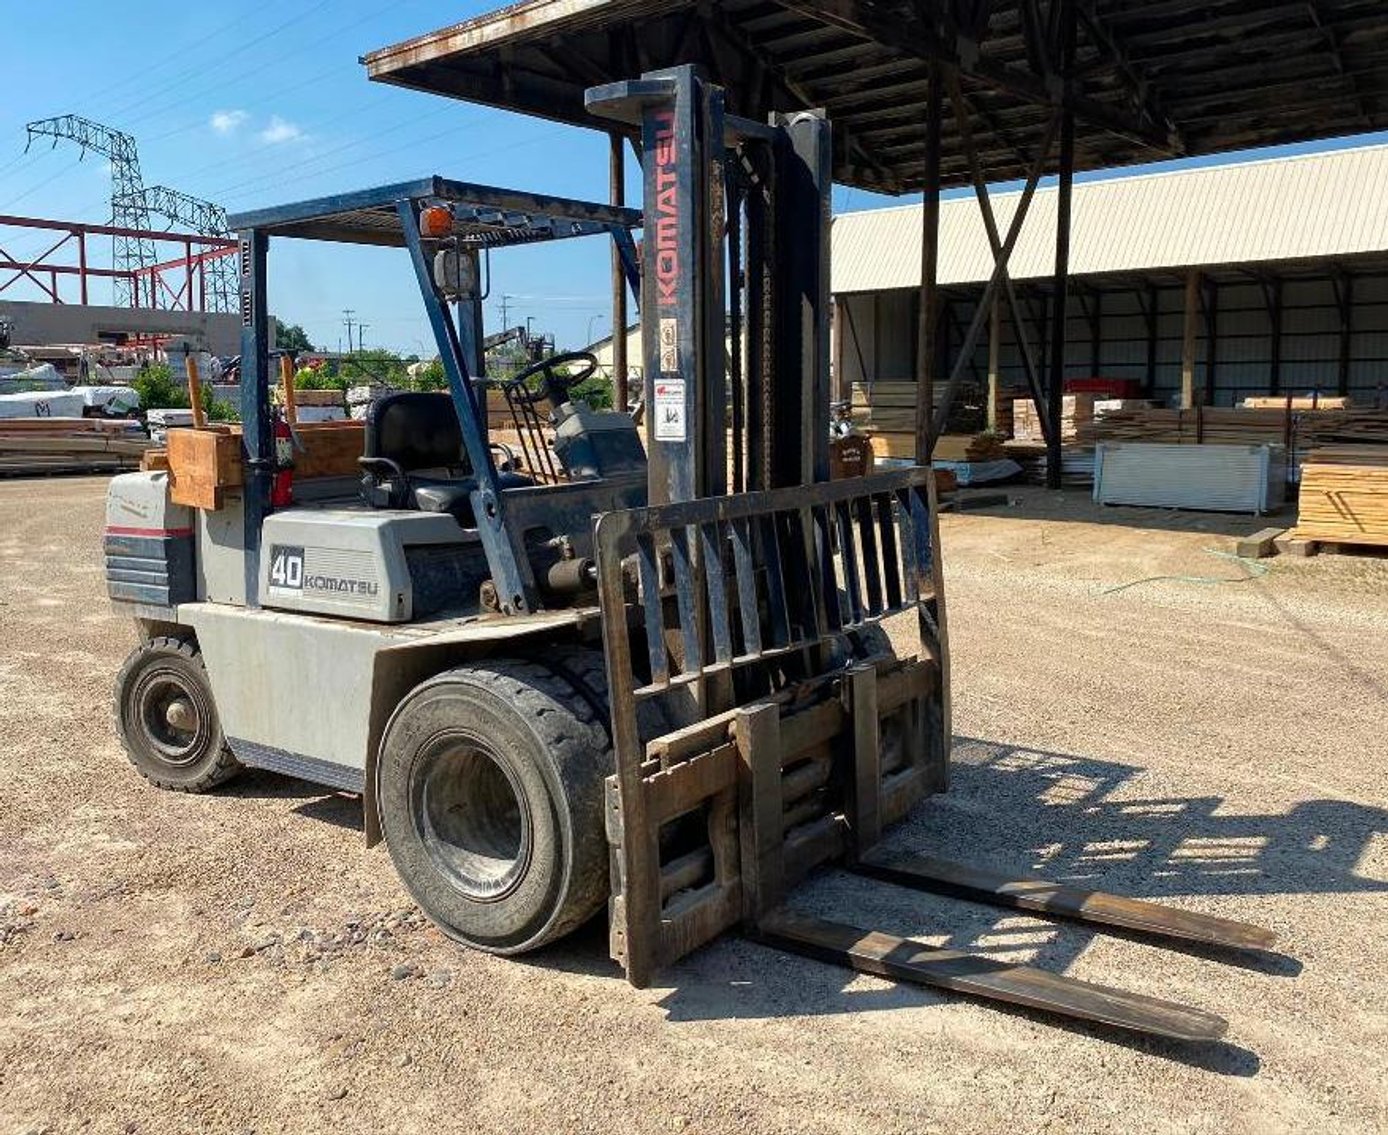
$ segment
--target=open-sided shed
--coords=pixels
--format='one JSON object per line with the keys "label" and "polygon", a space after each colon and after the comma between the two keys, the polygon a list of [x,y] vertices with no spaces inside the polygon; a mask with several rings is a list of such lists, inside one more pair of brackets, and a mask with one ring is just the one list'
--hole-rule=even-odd
{"label": "open-sided shed", "polygon": [[[730,108],[747,117],[800,108],[824,108],[835,127],[834,174],[841,183],[889,192],[923,191],[919,456],[927,455],[941,419],[927,420],[936,380],[948,381],[947,403],[963,372],[958,366],[947,376],[936,374],[938,202],[942,186],[974,185],[994,256],[994,271],[964,342],[980,337],[994,292],[1010,311],[1033,395],[1051,427],[1058,421],[1065,337],[1052,334],[1047,366],[1032,351],[1006,266],[1040,176],[1059,174],[1051,320],[1065,327],[1073,172],[1388,128],[1388,9],[1378,0],[964,0],[529,0],[367,55],[363,60],[372,79],[590,127],[605,128],[582,109],[585,88],[677,63],[698,63],[727,90]],[[1005,231],[993,219],[985,183],[1019,180],[1028,186]],[[1060,460],[1058,430],[1051,429],[1051,471],[1058,484]],[[622,148],[613,144],[613,187],[620,190]]]}

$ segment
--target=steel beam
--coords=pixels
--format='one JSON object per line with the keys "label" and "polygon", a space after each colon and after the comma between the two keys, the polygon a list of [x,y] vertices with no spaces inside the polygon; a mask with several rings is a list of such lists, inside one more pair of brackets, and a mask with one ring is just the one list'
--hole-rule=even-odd
{"label": "steel beam", "polygon": [[[624,412],[629,409],[627,342],[627,287],[621,252],[615,243],[612,250],[611,277],[612,331],[614,402],[616,409]],[[609,204],[620,208],[625,202],[625,142],[621,132],[613,131],[609,133]]]}

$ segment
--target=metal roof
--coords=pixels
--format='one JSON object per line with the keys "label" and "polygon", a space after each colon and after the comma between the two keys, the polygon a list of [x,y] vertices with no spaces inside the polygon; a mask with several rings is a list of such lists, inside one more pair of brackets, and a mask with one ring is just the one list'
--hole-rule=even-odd
{"label": "metal roof", "polygon": [[232,231],[260,230],[270,235],[395,247],[405,244],[396,204],[402,200],[448,202],[454,207],[454,234],[474,247],[498,247],[636,228],[642,223],[639,210],[449,180],[436,177],[329,196],[232,215],[227,220]]}
{"label": "metal roof", "polygon": [[[1388,144],[1078,183],[1074,188],[1070,274],[1084,276],[1286,261],[1319,260],[1388,254]],[[840,214],[832,225],[832,291],[842,293],[919,287],[921,278],[921,206],[915,205]],[[972,194],[942,201],[938,276],[941,286],[982,283],[991,276],[993,260],[977,201]],[[1057,190],[1038,189],[1008,266],[1013,279],[1050,277],[1054,271]],[[1013,191],[991,197],[1000,228],[1005,231],[1021,195]]]}
{"label": "metal roof", "polygon": [[[842,183],[899,193],[922,186],[927,59],[940,58],[961,75],[988,181],[1021,180],[1065,86],[1056,73],[1058,0],[834,0],[529,0],[365,55],[369,78],[579,125],[599,126],[584,110],[583,89],[677,63],[697,63],[726,88],[731,111],[758,120],[771,111],[824,107],[835,125],[835,178]],[[1078,17],[1075,91],[1068,97],[1077,114],[1076,163],[1083,170],[1388,128],[1388,4],[1378,0],[1074,0]],[[964,182],[965,165],[950,107],[945,110],[943,172],[945,185]]]}

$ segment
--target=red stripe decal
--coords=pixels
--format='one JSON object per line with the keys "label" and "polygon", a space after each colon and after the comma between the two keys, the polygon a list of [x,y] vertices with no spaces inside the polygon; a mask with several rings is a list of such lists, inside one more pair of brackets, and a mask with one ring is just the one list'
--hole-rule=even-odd
{"label": "red stripe decal", "polygon": [[172,529],[150,528],[108,525],[104,530],[106,535],[129,536],[158,538],[191,536],[193,532],[191,527]]}

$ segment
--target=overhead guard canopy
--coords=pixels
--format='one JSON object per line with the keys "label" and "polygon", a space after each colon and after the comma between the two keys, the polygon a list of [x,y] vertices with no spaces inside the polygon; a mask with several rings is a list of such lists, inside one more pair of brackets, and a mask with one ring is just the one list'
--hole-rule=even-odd
{"label": "overhead guard canopy", "polygon": [[455,216],[454,234],[473,247],[499,247],[634,229],[642,224],[639,210],[449,180],[438,176],[231,215],[228,220],[231,231],[259,230],[269,235],[404,248],[406,244],[396,204],[403,199],[451,204]]}
{"label": "overhead guard canopy", "polygon": [[[1379,0],[1049,0],[721,0],[530,0],[370,53],[362,60],[374,80],[583,126],[600,126],[584,109],[584,89],[676,64],[695,63],[727,92],[729,112],[763,122],[769,112],[823,107],[835,125],[834,177],[840,183],[892,193],[923,187],[928,59],[938,58],[958,70],[973,111],[973,130],[988,181],[1024,178],[1057,103],[1065,98],[1076,111],[1076,169],[1089,169],[1388,129],[1388,8]],[[1076,70],[1069,93],[1054,61],[1061,57],[1059,8],[1073,2],[1078,20]],[[946,186],[968,183],[967,162],[951,110],[945,115],[942,178]]]}

